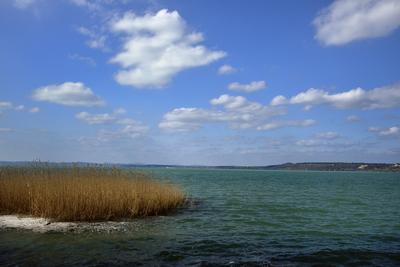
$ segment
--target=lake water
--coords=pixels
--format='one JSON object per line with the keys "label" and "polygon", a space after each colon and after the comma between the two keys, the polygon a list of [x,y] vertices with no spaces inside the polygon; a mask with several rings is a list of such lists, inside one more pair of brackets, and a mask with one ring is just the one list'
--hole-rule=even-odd
{"label": "lake water", "polygon": [[311,266],[315,265],[332,266],[400,266],[400,173],[343,172],[271,171],[196,169],[158,169],[147,169],[161,179],[166,179],[182,186],[189,196],[196,200],[191,206],[169,216],[147,218],[134,221],[112,231],[95,231],[53,232],[39,233],[27,230],[6,229],[0,231],[0,265],[40,266],[65,266],[80,265],[84,266],[131,265],[162,266],[216,266]]}

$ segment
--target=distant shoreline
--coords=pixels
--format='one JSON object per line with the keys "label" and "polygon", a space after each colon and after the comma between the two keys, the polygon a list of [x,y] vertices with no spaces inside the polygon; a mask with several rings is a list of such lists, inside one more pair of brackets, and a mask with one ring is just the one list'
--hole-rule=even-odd
{"label": "distant shoreline", "polygon": [[[275,165],[263,166],[258,166],[240,167],[243,169],[273,170],[280,170],[303,171],[381,171],[396,172],[400,172],[400,164],[378,163],[354,163],[332,162],[305,162],[303,163],[288,163]],[[238,168],[233,166],[219,166],[215,168],[228,169],[233,169]]]}
{"label": "distant shoreline", "polygon": [[[151,164],[106,163],[80,162],[38,162],[38,164],[43,163],[51,165],[72,166],[94,166],[98,165],[114,167],[131,168],[197,168],[230,169],[237,169],[260,170],[281,170],[304,171],[373,171],[396,172],[400,172],[400,163],[384,163],[348,162],[312,162],[292,163],[288,163],[272,165],[251,166],[229,165],[222,165],[218,166],[208,165],[185,165]],[[37,162],[25,161],[0,161],[0,166],[19,166],[30,165]]]}

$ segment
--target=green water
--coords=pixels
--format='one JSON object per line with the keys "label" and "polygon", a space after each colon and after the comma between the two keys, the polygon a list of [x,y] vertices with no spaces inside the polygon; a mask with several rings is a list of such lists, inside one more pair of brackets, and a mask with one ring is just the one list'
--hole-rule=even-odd
{"label": "green water", "polygon": [[121,265],[172,266],[180,265],[207,266],[315,266],[400,266],[400,173],[345,172],[310,172],[189,169],[161,169],[147,169],[161,179],[180,184],[195,201],[191,206],[169,216],[156,217],[133,221],[118,230],[97,232],[87,231],[65,233],[59,232],[37,233],[31,231],[7,229],[0,232],[0,265],[41,266],[69,266],[73,265],[94,266]]}

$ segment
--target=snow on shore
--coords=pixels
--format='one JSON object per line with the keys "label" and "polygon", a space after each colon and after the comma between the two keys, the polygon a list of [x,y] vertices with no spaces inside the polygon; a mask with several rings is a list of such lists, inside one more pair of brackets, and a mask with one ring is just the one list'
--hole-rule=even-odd
{"label": "snow on shore", "polygon": [[100,222],[96,223],[78,222],[51,222],[43,218],[28,217],[24,216],[8,215],[2,215],[0,218],[0,230],[9,228],[16,229],[31,230],[37,232],[49,232],[53,231],[60,232],[90,231],[99,232],[122,231],[126,231],[129,223],[129,229],[136,224],[133,222]]}

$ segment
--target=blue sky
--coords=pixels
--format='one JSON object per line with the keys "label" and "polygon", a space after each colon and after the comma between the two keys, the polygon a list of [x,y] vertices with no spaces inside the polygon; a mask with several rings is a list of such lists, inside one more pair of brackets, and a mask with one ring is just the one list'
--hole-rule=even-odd
{"label": "blue sky", "polygon": [[264,165],[288,162],[320,161],[373,162],[400,162],[400,2],[396,0],[334,1],[305,1],[297,4],[292,1],[235,1],[59,0],[7,0],[0,3],[0,27],[2,35],[0,46],[0,160],[31,160],[216,165]]}

